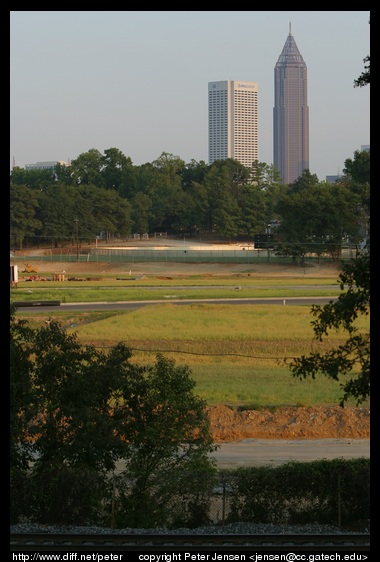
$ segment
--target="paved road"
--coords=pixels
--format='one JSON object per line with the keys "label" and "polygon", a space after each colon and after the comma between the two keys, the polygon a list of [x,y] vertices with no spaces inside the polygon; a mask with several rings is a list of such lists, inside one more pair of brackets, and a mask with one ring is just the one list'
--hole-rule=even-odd
{"label": "paved road", "polygon": [[[214,458],[217,462],[217,467],[226,469],[253,466],[262,466],[267,465],[276,466],[291,461],[309,461],[339,458],[348,459],[365,457],[370,458],[370,439],[356,439],[329,438],[325,439],[303,440],[278,440],[256,439],[246,439],[238,442],[221,444],[219,449],[214,453],[210,454],[210,458]],[[116,473],[124,468],[124,462],[118,462],[116,466]]]}
{"label": "paved road", "polygon": [[[34,302],[29,305],[25,302],[17,308],[26,312],[36,311],[41,312],[53,312],[59,309],[65,311],[84,311],[107,310],[134,310],[144,306],[147,306],[159,303],[165,303],[169,302],[173,304],[183,305],[187,304],[196,303],[231,304],[235,305],[248,304],[267,304],[284,305],[284,299],[282,298],[264,298],[259,298],[205,299],[173,299],[142,301],[97,302],[67,303],[61,303],[58,305],[43,304],[43,302]],[[285,300],[285,305],[289,306],[296,305],[309,305],[316,304],[323,305],[332,300],[336,300],[337,297],[332,296],[330,297],[287,297]]]}
{"label": "paved road", "polygon": [[238,442],[221,444],[219,449],[210,456],[216,459],[218,468],[234,468],[246,466],[278,465],[290,461],[309,461],[325,459],[330,460],[335,458],[352,459],[350,458],[370,457],[370,439],[355,439],[328,438],[324,439],[302,440],[278,440],[256,439],[245,439]]}

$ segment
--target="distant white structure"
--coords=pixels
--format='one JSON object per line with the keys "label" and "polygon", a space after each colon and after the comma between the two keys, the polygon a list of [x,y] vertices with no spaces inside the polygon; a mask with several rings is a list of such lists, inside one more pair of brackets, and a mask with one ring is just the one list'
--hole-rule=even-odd
{"label": "distant white structure", "polygon": [[342,176],[340,175],[329,175],[327,176],[326,177],[326,182],[334,183],[342,179]]}
{"label": "distant white structure", "polygon": [[226,80],[220,81],[208,82],[208,141],[209,161],[210,165],[217,160],[235,159],[247,167],[252,167],[253,162],[258,160],[258,86],[257,82]]}
{"label": "distant white structure", "polygon": [[19,279],[18,278],[18,265],[10,265],[10,282],[11,286],[13,285],[17,285]]}
{"label": "distant white structure", "polygon": [[26,164],[24,169],[28,171],[33,170],[54,170],[54,167],[59,164],[59,165],[64,166],[71,166],[70,162],[60,161],[47,161],[43,162],[37,162],[33,164]]}

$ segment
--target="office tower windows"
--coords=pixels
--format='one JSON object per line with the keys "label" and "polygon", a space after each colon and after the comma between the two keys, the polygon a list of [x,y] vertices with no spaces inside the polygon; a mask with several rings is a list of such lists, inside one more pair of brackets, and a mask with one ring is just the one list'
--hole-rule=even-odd
{"label": "office tower windows", "polygon": [[285,185],[291,183],[301,176],[304,170],[309,168],[309,109],[307,103],[307,68],[293,37],[290,24],[289,34],[275,67],[274,74],[274,100],[273,123],[273,151],[274,165],[280,174]]}
{"label": "office tower windows", "polygon": [[258,159],[258,86],[256,82],[236,81],[227,80],[208,83],[208,127],[209,149],[209,165],[215,161],[231,158],[236,160],[247,167],[252,167],[253,162]]}

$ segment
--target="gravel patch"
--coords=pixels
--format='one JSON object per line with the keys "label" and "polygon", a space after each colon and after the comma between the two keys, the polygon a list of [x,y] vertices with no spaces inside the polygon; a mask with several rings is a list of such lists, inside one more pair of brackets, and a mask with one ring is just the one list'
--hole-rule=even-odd
{"label": "gravel patch", "polygon": [[231,523],[224,526],[208,526],[191,529],[187,528],[168,529],[164,528],[155,528],[151,529],[139,528],[131,528],[115,529],[92,526],[53,526],[34,524],[24,524],[11,525],[10,529],[11,533],[50,533],[55,534],[59,533],[82,534],[134,534],[181,535],[185,534],[192,535],[244,535],[248,534],[257,535],[292,535],[296,534],[303,535],[315,534],[316,535],[369,533],[369,522],[367,527],[363,526],[358,530],[351,531],[343,528],[329,525],[312,524],[302,525],[256,524],[247,522]]}

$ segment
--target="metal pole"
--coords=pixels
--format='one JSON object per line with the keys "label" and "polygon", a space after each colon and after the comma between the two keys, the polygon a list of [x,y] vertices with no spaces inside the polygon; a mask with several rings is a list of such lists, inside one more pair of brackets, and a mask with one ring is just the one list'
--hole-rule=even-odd
{"label": "metal pole", "polygon": [[79,261],[79,242],[78,231],[78,227],[79,219],[77,218],[75,219],[76,227],[76,233],[77,251],[77,261]]}

